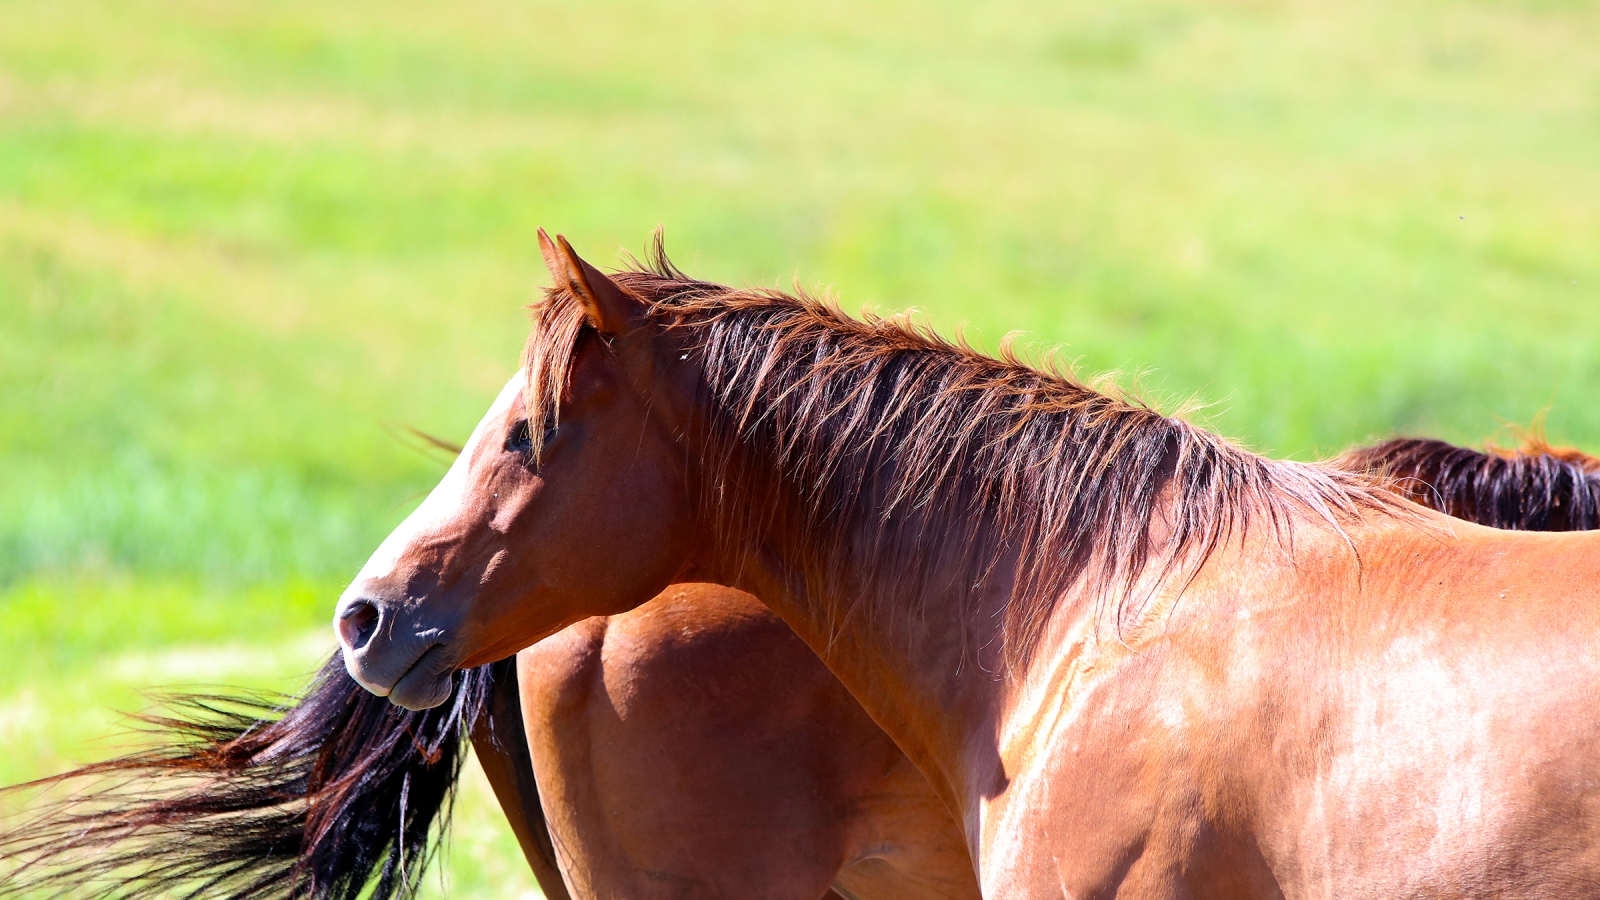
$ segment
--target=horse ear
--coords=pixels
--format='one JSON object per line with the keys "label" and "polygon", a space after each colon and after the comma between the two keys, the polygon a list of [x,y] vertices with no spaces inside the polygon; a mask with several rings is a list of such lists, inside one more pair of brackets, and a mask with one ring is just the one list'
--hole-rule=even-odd
{"label": "horse ear", "polygon": [[579,301],[591,323],[603,334],[618,334],[627,331],[635,317],[642,313],[642,304],[603,273],[579,257],[565,237],[558,235],[553,243],[542,227],[538,232],[542,254],[553,281],[566,287]]}

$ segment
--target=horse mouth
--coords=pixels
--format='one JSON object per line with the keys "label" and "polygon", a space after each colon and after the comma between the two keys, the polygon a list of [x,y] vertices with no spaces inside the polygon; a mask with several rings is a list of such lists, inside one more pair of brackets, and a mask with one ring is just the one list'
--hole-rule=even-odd
{"label": "horse mouth", "polygon": [[439,642],[431,645],[408,667],[384,694],[392,704],[413,711],[436,707],[448,700],[453,689],[453,667],[444,658],[447,653],[446,644]]}
{"label": "horse mouth", "polygon": [[[433,640],[424,644],[403,668],[386,665],[381,657],[373,658],[371,645],[354,651],[345,646],[344,653],[347,672],[359,685],[374,695],[387,698],[396,705],[413,710],[430,708],[444,702],[450,696],[452,667],[444,661],[446,646],[443,641]],[[384,648],[391,653],[398,648],[391,644]]]}

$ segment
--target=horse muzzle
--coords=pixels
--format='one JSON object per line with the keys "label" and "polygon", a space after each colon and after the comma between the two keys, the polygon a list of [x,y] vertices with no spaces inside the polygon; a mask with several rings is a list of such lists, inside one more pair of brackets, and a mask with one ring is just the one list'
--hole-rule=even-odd
{"label": "horse muzzle", "polygon": [[387,697],[395,705],[414,710],[434,707],[446,701],[451,694],[454,666],[449,663],[442,629],[420,627],[393,606],[373,597],[347,594],[340,602],[333,620],[348,674],[361,686],[377,696]]}

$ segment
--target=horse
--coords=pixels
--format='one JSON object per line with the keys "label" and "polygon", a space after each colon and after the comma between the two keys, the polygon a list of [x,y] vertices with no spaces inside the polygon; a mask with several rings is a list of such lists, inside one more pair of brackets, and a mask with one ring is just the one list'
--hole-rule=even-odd
{"label": "horse", "polygon": [[[510,821],[546,819],[551,844],[562,848],[560,867],[580,898],[665,896],[689,884],[691,896],[817,896],[816,884],[832,883],[850,897],[973,896],[977,891],[968,854],[953,821],[921,776],[780,619],[751,595],[710,585],[676,585],[635,611],[582,622],[517,654],[517,683],[496,682],[509,707],[521,704],[525,734],[508,727],[500,745],[525,745],[533,751],[522,790],[495,788]],[[1532,438],[1515,450],[1474,451],[1438,440],[1393,439],[1347,453],[1334,461],[1339,467],[1380,477],[1391,490],[1461,518],[1519,530],[1587,530],[1600,526],[1600,460]],[[842,852],[843,842],[865,831],[874,836]],[[894,810],[896,815],[861,816],[862,809]],[[751,676],[764,670],[782,673],[781,681]],[[540,802],[532,772],[549,787]],[[498,755],[494,747],[479,746],[481,760]],[[524,841],[530,859],[541,851]]]}
{"label": "horse", "polygon": [[[511,822],[546,816],[552,844],[563,848],[560,866],[580,897],[663,896],[692,884],[691,896],[816,896],[793,886],[831,882],[849,897],[973,896],[972,864],[953,821],[921,776],[780,619],[751,595],[710,585],[677,585],[630,613],[582,622],[517,654],[517,683],[498,682],[509,706],[522,703],[526,734],[508,728],[501,745],[526,743],[533,751],[523,790],[495,789]],[[1600,460],[1532,438],[1516,450],[1473,451],[1438,440],[1393,439],[1344,454],[1334,464],[1371,475],[1416,501],[1494,527],[1527,530],[1584,530],[1600,527],[1600,516],[1564,512],[1600,509]],[[840,839],[871,829],[878,856],[841,867]],[[819,812],[895,808],[897,816],[871,819],[842,812],[819,820]],[[763,667],[784,674],[781,682],[751,679]],[[915,799],[915,803],[872,804],[871,796]],[[541,803],[531,773],[550,786]],[[818,755],[835,782],[816,777]],[[480,759],[496,756],[494,748],[479,746]],[[530,859],[541,851],[523,842]]]}
{"label": "horse", "polygon": [[962,827],[985,896],[1297,896],[1309,894],[1576,896],[1600,889],[1593,766],[1584,751],[1600,726],[1588,719],[1596,681],[1594,578],[1600,543],[1591,533],[1502,532],[1448,518],[1332,466],[1264,459],[1194,425],[1011,358],[992,358],[896,320],[851,318],[806,296],[729,288],[688,278],[665,261],[607,275],[540,234],[556,285],[536,310],[523,371],[508,383],[441,484],[376,551],[338,603],[335,628],[352,678],[404,708],[429,708],[451,697],[454,672],[502,658],[590,616],[621,614],[685,580],[725,584],[758,596],[806,642],[921,771]]}
{"label": "horse", "polygon": [[[751,596],[700,584],[673,589],[629,614],[585,622],[518,655],[521,690],[504,663],[463,672],[449,712],[406,713],[359,689],[332,659],[307,697],[282,718],[166,719],[200,744],[89,767],[101,774],[205,774],[203,790],[157,800],[158,809],[78,819],[56,836],[100,834],[106,847],[143,828],[185,823],[186,841],[147,841],[145,862],[157,847],[168,863],[189,850],[191,866],[154,867],[162,878],[203,876],[207,867],[233,866],[230,897],[289,884],[293,896],[354,896],[377,868],[379,897],[419,872],[431,817],[441,809],[442,787],[453,780],[462,721],[475,721],[478,754],[548,897],[564,896],[565,889],[552,867],[557,843],[568,849],[565,868],[584,896],[644,896],[696,885],[706,893],[789,896],[784,874],[808,896],[833,879],[851,896],[960,896],[973,889],[970,862],[951,819],[918,773],[782,623]],[[1393,443],[1348,456],[1340,465],[1385,470],[1398,483],[1429,458],[1417,448]],[[293,796],[320,813],[321,828],[297,826],[293,815],[251,819],[253,831],[234,825],[219,838],[212,815],[265,809]],[[1453,483],[1432,483],[1423,501],[1487,485],[1457,448],[1440,442],[1432,449],[1454,455]],[[744,672],[770,664],[788,676],[780,683],[752,682]],[[878,849],[840,866],[850,838]],[[1494,486],[1505,497],[1521,467],[1501,468]],[[640,747],[660,748],[653,773],[639,761]],[[1532,495],[1542,502],[1571,506],[1575,501],[1546,490]],[[622,827],[603,813],[620,805],[630,812]],[[557,794],[540,802],[533,771]],[[215,699],[191,704],[192,711],[216,710]],[[641,877],[653,884],[627,885],[616,878]],[[1584,479],[1568,477],[1561,485],[1582,489]],[[351,825],[330,837],[327,827],[342,822]],[[399,735],[427,735],[417,746]],[[411,819],[402,798],[412,789]],[[1475,453],[1485,465],[1501,457]],[[98,874],[114,871],[104,856]],[[663,785],[660,770],[678,776]]]}
{"label": "horse", "polygon": [[[660,896],[692,883],[691,896],[816,896],[790,887],[832,881],[846,897],[972,896],[971,861],[950,816],[908,761],[775,614],[749,594],[700,584],[676,586],[629,614],[586,620],[517,654],[517,684],[499,683],[510,707],[520,692],[526,734],[510,729],[501,745],[523,742],[534,751],[523,792],[496,789],[510,821],[547,816],[552,843],[563,848],[560,867],[581,897]],[[1333,461],[1340,468],[1373,475],[1403,495],[1461,518],[1518,530],[1586,530],[1600,526],[1600,460],[1532,438],[1515,450],[1476,451],[1435,440],[1398,438],[1349,452]],[[860,833],[871,822],[879,858],[840,867],[839,836]],[[818,821],[819,811],[861,809],[872,794],[917,800],[888,806],[900,816],[875,820],[844,814]],[[843,779],[828,783],[813,774],[820,753],[837,779],[841,770],[867,789],[851,791]],[[784,674],[780,682],[751,677],[764,668]],[[541,808],[532,771],[548,786]],[[480,759],[496,755],[492,748],[479,746]],[[794,878],[797,863],[810,874]]]}

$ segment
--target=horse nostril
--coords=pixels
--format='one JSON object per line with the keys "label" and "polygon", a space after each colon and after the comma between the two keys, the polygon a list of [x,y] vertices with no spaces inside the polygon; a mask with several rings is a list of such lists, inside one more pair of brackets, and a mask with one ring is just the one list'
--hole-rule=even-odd
{"label": "horse nostril", "polygon": [[378,608],[369,601],[361,600],[351,604],[340,616],[337,625],[338,634],[342,642],[351,650],[360,650],[374,633],[381,617]]}

